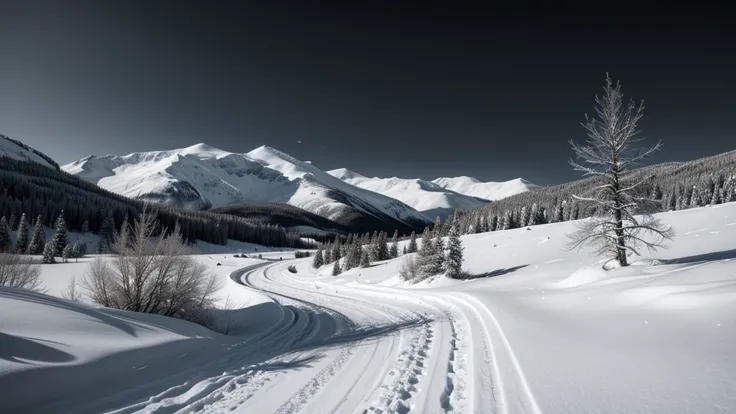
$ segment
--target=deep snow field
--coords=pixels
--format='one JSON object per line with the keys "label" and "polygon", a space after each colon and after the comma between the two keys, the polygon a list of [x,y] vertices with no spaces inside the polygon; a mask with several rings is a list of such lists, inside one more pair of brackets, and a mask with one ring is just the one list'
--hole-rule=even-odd
{"label": "deep snow field", "polygon": [[[219,312],[218,321],[231,322],[228,336],[183,321],[102,308],[59,298],[72,277],[81,278],[88,261],[42,266],[48,296],[0,287],[0,412],[89,413],[95,412],[384,413],[716,413],[736,411],[736,203],[661,214],[662,220],[674,226],[678,234],[669,248],[635,260],[631,267],[602,272],[599,260],[586,253],[562,249],[574,222],[465,236],[465,270],[485,277],[466,282],[442,278],[409,286],[397,276],[401,258],[331,277],[331,264],[315,271],[309,259],[281,261],[233,258],[231,253],[215,252],[197,256],[223,279],[220,304],[231,309]],[[286,258],[287,252],[263,253],[266,259]],[[288,264],[296,264],[296,275],[285,270]]]}

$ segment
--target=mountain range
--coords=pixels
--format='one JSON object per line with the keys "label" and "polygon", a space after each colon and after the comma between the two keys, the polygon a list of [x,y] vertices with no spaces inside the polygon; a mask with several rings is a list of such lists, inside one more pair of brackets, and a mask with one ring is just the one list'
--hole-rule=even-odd
{"label": "mountain range", "polygon": [[457,209],[472,209],[497,199],[537,187],[521,179],[500,183],[484,183],[470,177],[441,178],[434,181],[396,178],[368,178],[346,169],[341,169],[325,172],[308,162],[302,161],[269,146],[262,146],[247,153],[231,153],[203,144],[175,150],[133,153],[125,156],[89,156],[61,167],[65,171],[110,191],[132,198],[201,210],[255,203],[286,203],[326,218],[348,228],[361,231],[372,229],[398,229],[403,232],[424,227],[437,216],[445,218]]}

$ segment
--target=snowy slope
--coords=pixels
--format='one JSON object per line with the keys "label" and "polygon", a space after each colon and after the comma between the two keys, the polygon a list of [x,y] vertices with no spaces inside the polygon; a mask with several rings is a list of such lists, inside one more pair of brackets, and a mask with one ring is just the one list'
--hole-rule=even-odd
{"label": "snowy slope", "polygon": [[307,162],[303,162],[265,145],[246,154],[229,153],[200,143],[190,147],[176,150],[135,153],[124,156],[90,156],[62,167],[65,171],[97,184],[106,189],[125,196],[201,209],[236,204],[271,202],[288,203],[343,224],[354,224],[369,227],[377,222],[383,223],[383,227],[405,229],[423,225],[428,219],[412,208],[394,199],[344,183]]}
{"label": "snowy slope", "polygon": [[431,181],[441,187],[464,195],[481,198],[493,201],[501,199],[540,187],[530,182],[521,178],[502,182],[484,182],[472,177],[461,176],[452,178],[442,177]]}
{"label": "snowy slope", "polygon": [[11,158],[26,161],[30,161],[44,165],[54,169],[59,169],[59,165],[48,156],[22,143],[21,142],[0,134],[0,156],[7,156]]}
{"label": "snowy slope", "polygon": [[[328,276],[331,266],[312,270],[310,258],[283,262],[263,262],[213,255],[200,258],[229,283],[226,293],[244,301],[239,320],[252,322],[232,338],[205,332],[182,322],[87,307],[40,295],[22,296],[0,289],[0,323],[4,335],[0,352],[0,412],[235,413],[412,413],[716,413],[736,411],[736,350],[732,344],[736,333],[736,249],[736,202],[719,206],[658,214],[663,221],[674,226],[679,235],[667,250],[634,260],[632,267],[603,272],[600,260],[589,253],[562,249],[574,221],[465,236],[465,270],[486,276],[469,282],[440,279],[408,287],[396,276],[402,258],[348,271],[337,277]],[[68,264],[44,266],[44,278],[72,273]],[[287,265],[296,265],[296,274],[286,270]]]}
{"label": "snowy slope", "polygon": [[356,186],[397,199],[432,218],[439,216],[443,220],[459,209],[469,210],[481,206],[489,201],[469,196],[446,189],[435,183],[419,179],[385,178],[369,178],[349,170],[342,168],[326,172],[343,181]]}

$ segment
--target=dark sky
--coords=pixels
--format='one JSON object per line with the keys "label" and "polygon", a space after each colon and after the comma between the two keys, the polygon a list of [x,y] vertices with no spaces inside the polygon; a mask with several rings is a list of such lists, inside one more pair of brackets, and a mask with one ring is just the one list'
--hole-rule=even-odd
{"label": "dark sky", "polygon": [[594,1],[575,7],[540,8],[496,6],[483,9],[430,7],[425,3],[365,2],[373,6],[304,2],[73,1],[0,0],[0,132],[25,142],[65,164],[89,154],[125,154],[138,151],[172,149],[204,142],[225,150],[244,153],[264,143],[326,169],[346,167],[367,175],[433,178],[439,176],[471,175],[485,180],[505,180],[520,176],[545,186],[578,177],[567,164],[570,138],[584,139],[579,122],[592,110],[593,96],[600,91],[606,72],[622,82],[626,95],[645,100],[644,136],[666,144],[655,161],[687,160],[736,148],[736,27],[731,9],[707,9],[701,1],[686,9],[634,7],[602,12]]}

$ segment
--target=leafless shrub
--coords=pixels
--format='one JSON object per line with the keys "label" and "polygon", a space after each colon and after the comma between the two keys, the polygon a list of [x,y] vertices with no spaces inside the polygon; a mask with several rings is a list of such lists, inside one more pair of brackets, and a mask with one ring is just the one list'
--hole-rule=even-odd
{"label": "leafless shrub", "polygon": [[0,285],[9,287],[26,289],[40,292],[44,289],[41,288],[42,284],[40,280],[41,270],[40,264],[31,257],[14,254],[0,254]]}
{"label": "leafless shrub", "polygon": [[422,276],[422,272],[420,270],[420,264],[416,257],[416,254],[407,254],[405,258],[402,261],[399,270],[399,275],[402,280],[407,281],[417,281],[421,280]]}
{"label": "leafless shrub", "polygon": [[191,252],[185,244],[177,226],[168,236],[164,230],[157,236],[154,217],[144,211],[131,227],[124,226],[116,237],[111,247],[113,255],[109,265],[98,258],[91,263],[83,284],[92,300],[104,306],[138,312],[158,314],[180,318],[206,325],[210,322],[209,309],[213,307],[214,293],[222,287],[215,275],[208,274],[206,266],[190,256]]}
{"label": "leafless shrub", "polygon": [[81,302],[83,298],[82,294],[77,290],[77,286],[76,277],[73,277],[69,283],[65,292],[62,293],[62,297],[65,299],[74,301]]}

